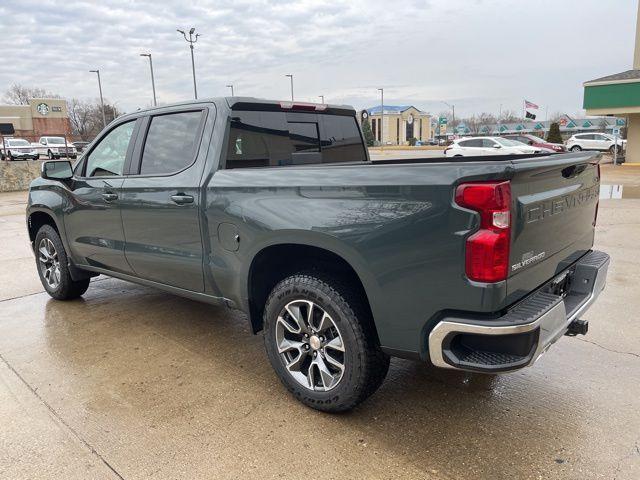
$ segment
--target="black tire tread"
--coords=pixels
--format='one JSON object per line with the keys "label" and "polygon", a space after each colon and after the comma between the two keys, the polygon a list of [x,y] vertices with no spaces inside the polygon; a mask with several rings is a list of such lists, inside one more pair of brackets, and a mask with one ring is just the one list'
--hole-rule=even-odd
{"label": "black tire tread", "polygon": [[348,396],[342,396],[339,403],[333,404],[324,403],[315,405],[309,403],[303,394],[308,393],[300,388],[293,388],[285,383],[288,390],[302,402],[309,406],[324,411],[333,412],[348,411],[365,400],[377,390],[385,379],[389,366],[390,359],[380,348],[370,312],[365,300],[359,292],[340,277],[321,270],[311,270],[297,273],[284,279],[276,285],[267,299],[265,307],[265,322],[270,303],[274,301],[277,294],[280,290],[289,288],[295,285],[299,287],[306,285],[320,290],[334,301],[341,310],[346,313],[347,320],[352,325],[356,338],[357,343],[363,346],[359,354],[362,370],[361,381],[350,391]]}
{"label": "black tire tread", "polygon": [[[61,239],[58,233],[51,225],[45,224],[38,231],[36,235],[34,244],[35,246],[36,266],[43,285],[48,294],[52,297],[58,300],[71,300],[82,296],[87,290],[90,283],[90,278],[86,279],[74,281],[71,276],[68,265],[68,259]],[[40,242],[45,236],[53,242],[57,252],[60,264],[61,278],[60,286],[55,290],[51,290],[46,286],[40,270],[37,248]]]}

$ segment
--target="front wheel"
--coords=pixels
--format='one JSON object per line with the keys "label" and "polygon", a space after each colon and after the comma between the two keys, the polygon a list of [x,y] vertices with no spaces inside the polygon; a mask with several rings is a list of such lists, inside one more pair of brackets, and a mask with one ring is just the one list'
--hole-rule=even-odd
{"label": "front wheel", "polygon": [[309,407],[326,412],[337,412],[350,410],[374,393],[384,380],[389,366],[389,357],[380,349],[365,300],[349,285],[322,273],[315,272],[296,274],[285,279],[275,286],[266,303],[264,314],[264,338],[267,354],[272,365],[283,384],[296,398]]}
{"label": "front wheel", "polygon": [[39,275],[42,285],[50,296],[59,300],[67,300],[79,297],[85,293],[89,286],[90,279],[75,281],[72,278],[69,269],[67,256],[60,237],[56,230],[51,225],[43,225],[38,232],[35,239],[35,247],[36,261]]}
{"label": "front wheel", "polygon": [[[616,146],[614,145],[612,145],[609,149],[609,153],[613,155],[615,154],[616,150]],[[619,145],[617,148],[618,153],[620,153],[622,149],[621,148]]]}
{"label": "front wheel", "polygon": [[575,152],[581,151],[582,149],[579,145],[575,145],[570,148],[570,151]]}

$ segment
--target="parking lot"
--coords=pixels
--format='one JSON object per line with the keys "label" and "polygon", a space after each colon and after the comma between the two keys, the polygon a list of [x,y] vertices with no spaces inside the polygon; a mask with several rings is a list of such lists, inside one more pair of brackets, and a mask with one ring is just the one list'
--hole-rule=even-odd
{"label": "parking lot", "polygon": [[603,167],[603,183],[621,193],[601,202],[595,245],[612,256],[607,288],[585,316],[591,325],[587,337],[563,338],[532,367],[516,373],[494,376],[439,371],[418,363],[394,359],[383,387],[367,402],[349,414],[328,415],[306,408],[289,396],[270,367],[260,337],[251,335],[244,315],[113,279],[98,276],[82,299],[65,303],[56,301],[45,294],[39,282],[24,223],[26,192],[0,194],[0,461],[0,478],[279,478],[580,479],[640,479],[640,337],[637,314],[640,309],[640,166]]}

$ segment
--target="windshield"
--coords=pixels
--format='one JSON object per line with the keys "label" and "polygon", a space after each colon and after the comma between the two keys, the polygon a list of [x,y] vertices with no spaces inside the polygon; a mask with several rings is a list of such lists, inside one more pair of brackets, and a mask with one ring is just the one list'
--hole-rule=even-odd
{"label": "windshield", "polygon": [[51,144],[57,144],[55,145],[61,144],[65,144],[65,142],[64,138],[56,137],[48,137],[48,143]]}
{"label": "windshield", "polygon": [[504,138],[495,138],[494,140],[504,146],[511,147],[520,147],[524,145],[522,142],[511,140]]}
{"label": "windshield", "polygon": [[15,139],[11,140],[8,140],[9,145],[12,146],[30,146],[30,143],[27,141],[23,139]]}

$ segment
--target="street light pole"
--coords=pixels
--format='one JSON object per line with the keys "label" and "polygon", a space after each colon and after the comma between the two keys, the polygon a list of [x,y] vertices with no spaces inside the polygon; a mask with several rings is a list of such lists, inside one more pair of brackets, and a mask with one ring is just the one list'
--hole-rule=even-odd
{"label": "street light pole", "polygon": [[291,92],[291,100],[293,103],[294,99],[293,80],[293,75],[291,74],[286,74],[285,76],[290,78]]}
{"label": "street light pole", "polygon": [[90,73],[95,73],[97,74],[98,82],[100,97],[102,116],[103,121],[103,125],[105,128],[107,124],[106,119],[105,113],[103,96],[101,84],[100,71],[98,70],[90,70]]}
{"label": "street light pole", "polygon": [[320,100],[321,98],[321,103],[324,104],[324,95],[319,95]]}
{"label": "street light pole", "polygon": [[143,54],[145,53],[139,55],[143,57],[148,57],[150,66],[151,77],[153,96],[153,102],[154,106],[157,106],[157,103],[155,85],[153,67],[152,60],[152,56],[149,52],[149,54]]}
{"label": "street light pole", "polygon": [[383,133],[384,133],[383,129],[384,117],[384,89],[382,88],[378,88],[378,89],[381,93],[381,118],[379,132],[380,130],[381,147],[381,151],[384,147],[384,138]]}
{"label": "street light pole", "polygon": [[192,35],[195,33],[195,29],[193,26],[189,31],[189,36],[187,39],[187,34],[183,30],[177,29],[178,32],[183,34],[184,39],[189,43],[191,54],[191,58],[193,78],[194,94],[195,99],[198,99],[197,93],[196,78],[194,56],[194,44],[197,42],[198,38],[202,34],[198,34]]}
{"label": "street light pole", "polygon": [[455,105],[453,105],[443,101],[442,103],[443,103],[448,106],[452,109],[452,127],[454,130],[454,135],[455,133],[455,127],[456,129],[455,122]]}
{"label": "street light pole", "polygon": [[234,88],[233,84],[228,84],[230,85],[226,85],[227,87],[231,89],[231,95],[233,98],[234,94]]}

